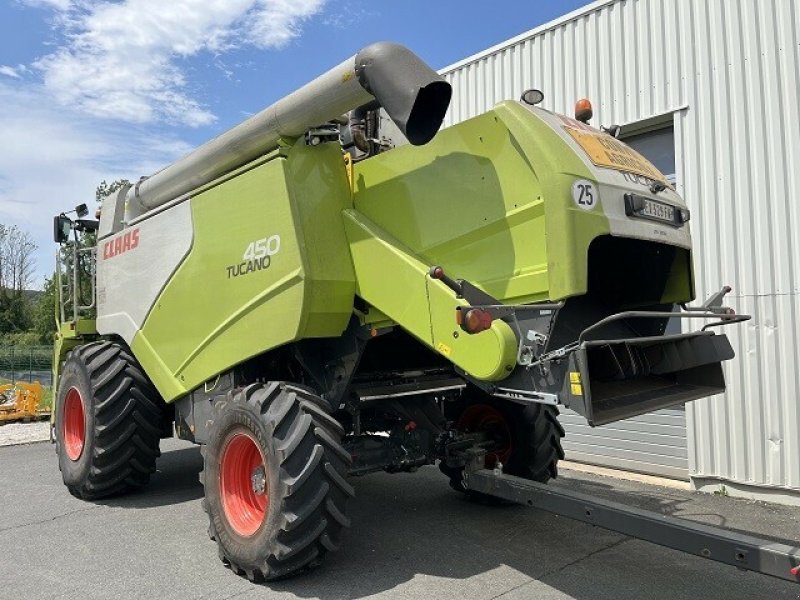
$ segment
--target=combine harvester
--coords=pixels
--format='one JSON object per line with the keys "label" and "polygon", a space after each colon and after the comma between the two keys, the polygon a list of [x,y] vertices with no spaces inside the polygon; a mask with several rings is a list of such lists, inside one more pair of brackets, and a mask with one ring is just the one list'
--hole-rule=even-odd
{"label": "combine harvester", "polygon": [[[785,546],[545,487],[563,456],[557,406],[568,406],[597,426],[725,391],[721,362],[734,357],[730,342],[715,327],[747,319],[722,306],[727,287],[697,307],[688,305],[695,299],[688,208],[664,178],[649,162],[608,133],[589,127],[586,109],[575,120],[538,108],[543,95],[535,90],[437,134],[451,98],[451,87],[403,46],[383,43],[368,47],[322,76],[171,165],[104,199],[99,221],[56,216],[55,235],[70,268],[59,264],[61,325],[55,347],[55,443],[65,484],[76,497],[95,499],[141,487],[155,470],[160,438],[174,435],[204,446],[204,505],[221,558],[235,571],[253,580],[280,578],[316,565],[342,542],[353,476],[377,471],[402,472],[437,463],[455,490],[474,496],[489,495],[539,507],[703,556],[791,580],[800,557]],[[664,335],[669,318],[702,320],[703,328],[675,335]],[[386,138],[386,114],[402,135]]]}

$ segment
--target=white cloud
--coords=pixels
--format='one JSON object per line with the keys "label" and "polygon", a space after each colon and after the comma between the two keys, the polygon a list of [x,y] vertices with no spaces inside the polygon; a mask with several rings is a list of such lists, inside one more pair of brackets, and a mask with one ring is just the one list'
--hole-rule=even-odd
{"label": "white cloud", "polygon": [[[37,284],[53,270],[52,216],[83,202],[93,206],[95,189],[100,180],[133,179],[149,174],[192,149],[174,134],[164,133],[163,120],[180,125],[199,126],[213,122],[214,116],[192,93],[185,59],[207,52],[215,64],[232,78],[236,73],[222,62],[226,52],[238,47],[279,48],[298,36],[304,20],[319,12],[326,0],[15,0],[21,4],[49,10],[48,18],[57,35],[52,51],[31,65],[0,65],[0,224],[17,225],[32,234],[38,246]],[[32,77],[41,73],[42,81]]]}
{"label": "white cloud", "polygon": [[110,117],[136,123],[145,123],[161,120],[192,126],[207,125],[214,121],[214,115],[191,95],[181,60],[204,52],[221,53],[246,44],[260,48],[280,48],[298,36],[303,21],[320,11],[326,0],[127,0],[115,3],[97,0],[86,0],[70,3],[65,0],[35,0],[64,8],[54,21],[58,30],[64,37],[64,44],[54,52],[38,60],[35,65],[43,74],[46,87],[61,103],[100,117]]}
{"label": "white cloud", "polygon": [[30,70],[24,65],[21,64],[14,67],[7,65],[0,65],[0,75],[11,77],[17,79],[21,78],[21,77]]}
{"label": "white cloud", "polygon": [[20,76],[16,69],[12,67],[5,65],[0,65],[0,75],[2,75],[14,78],[19,78]]}
{"label": "white cloud", "polygon": [[56,105],[40,85],[26,84],[15,80],[6,84],[0,82],[0,169],[0,223],[17,225],[31,233],[39,247],[37,254],[37,284],[52,271],[52,259],[55,249],[51,236],[52,216],[84,202],[93,206],[95,186],[103,179],[110,181],[120,178],[136,179],[143,174],[148,174],[189,151],[190,147],[179,139],[142,130],[134,126],[120,126],[107,121],[101,122]]}
{"label": "white cloud", "polygon": [[262,48],[281,47],[300,34],[299,27],[304,19],[318,12],[322,7],[324,0],[261,0],[256,2],[247,21],[247,38],[250,43]]}

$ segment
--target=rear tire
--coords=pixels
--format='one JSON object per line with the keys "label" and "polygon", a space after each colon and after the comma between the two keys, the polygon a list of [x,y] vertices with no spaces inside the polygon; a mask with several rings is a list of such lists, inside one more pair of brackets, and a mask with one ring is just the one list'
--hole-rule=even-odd
{"label": "rear tire", "polygon": [[80,346],[68,354],[60,379],[55,404],[55,438],[60,470],[65,484],[74,496],[85,499],[96,499],[128,491],[145,485],[155,468],[163,419],[163,401],[127,348],[115,342],[103,341]]}
{"label": "rear tire", "polygon": [[288,576],[319,564],[327,552],[338,549],[344,529],[350,526],[345,509],[354,492],[345,478],[352,459],[340,443],[344,430],[330,414],[326,403],[307,389],[284,383],[252,384],[215,404],[208,444],[204,447],[205,463],[201,477],[205,490],[204,508],[210,517],[209,536],[218,543],[220,559],[235,572],[253,581],[271,580]]}
{"label": "rear tire", "polygon": [[[565,457],[561,442],[565,432],[558,420],[559,411],[555,406],[540,404],[522,405],[497,399],[477,392],[469,397],[465,407],[456,423],[457,429],[464,431],[490,431],[498,440],[496,447],[488,450],[485,467],[493,468],[498,460],[503,463],[503,472],[534,481],[545,483],[558,475],[557,462]],[[451,488],[461,492],[468,492],[464,484],[463,469],[449,467],[443,462],[439,463],[440,470],[449,477]],[[488,498],[469,491],[469,496],[482,501]]]}

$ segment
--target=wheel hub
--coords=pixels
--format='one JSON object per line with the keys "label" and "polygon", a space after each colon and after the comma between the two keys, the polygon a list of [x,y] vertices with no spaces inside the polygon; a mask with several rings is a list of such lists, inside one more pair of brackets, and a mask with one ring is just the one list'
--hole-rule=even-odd
{"label": "wheel hub", "polygon": [[255,438],[248,432],[240,431],[230,437],[224,447],[220,461],[220,494],[224,516],[235,533],[243,537],[249,537],[257,532],[267,517],[269,496],[264,456]]}
{"label": "wheel hub", "polygon": [[85,411],[83,399],[79,390],[72,386],[68,391],[62,409],[63,413],[62,418],[62,438],[66,455],[72,461],[77,461],[81,456],[84,451],[86,430],[85,423]]}
{"label": "wheel hub", "polygon": [[487,451],[485,462],[486,468],[493,468],[498,464],[508,463],[513,451],[511,428],[504,415],[494,407],[487,404],[476,404],[470,406],[463,412],[456,425],[456,429],[463,432],[474,433],[481,432],[495,442]]}
{"label": "wheel hub", "polygon": [[251,474],[252,491],[257,495],[264,495],[266,490],[266,473],[263,465],[259,465]]}

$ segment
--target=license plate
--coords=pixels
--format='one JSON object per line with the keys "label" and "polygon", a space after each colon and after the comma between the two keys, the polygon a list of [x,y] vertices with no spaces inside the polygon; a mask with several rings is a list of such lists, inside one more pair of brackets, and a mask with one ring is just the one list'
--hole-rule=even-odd
{"label": "license plate", "polygon": [[639,212],[643,216],[658,220],[674,223],[675,221],[675,209],[671,206],[655,202],[645,198],[643,209]]}
{"label": "license plate", "polygon": [[625,199],[625,207],[627,216],[649,219],[663,222],[675,225],[679,225],[683,222],[679,217],[677,210],[674,206],[656,201],[648,198],[633,194],[626,194]]}

